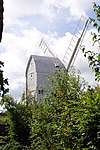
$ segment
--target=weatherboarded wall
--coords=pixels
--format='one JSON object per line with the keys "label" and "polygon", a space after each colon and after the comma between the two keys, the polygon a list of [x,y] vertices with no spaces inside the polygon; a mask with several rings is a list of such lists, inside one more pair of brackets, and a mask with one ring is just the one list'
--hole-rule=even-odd
{"label": "weatherboarded wall", "polygon": [[35,96],[37,101],[41,99],[49,93],[49,85],[50,79],[49,81],[50,76],[57,68],[60,69],[65,69],[64,65],[62,63],[58,58],[52,57],[41,56],[31,55],[27,65],[26,72],[26,88],[27,94],[28,92],[31,96]]}
{"label": "weatherboarded wall", "polygon": [[30,94],[33,95],[31,96],[36,95],[37,83],[37,75],[35,63],[33,58],[32,57],[29,63],[28,69],[26,75],[26,88],[27,94]]}

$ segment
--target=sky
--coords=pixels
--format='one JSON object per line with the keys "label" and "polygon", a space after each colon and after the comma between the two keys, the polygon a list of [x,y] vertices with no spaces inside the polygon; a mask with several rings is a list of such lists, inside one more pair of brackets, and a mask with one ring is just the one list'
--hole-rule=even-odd
{"label": "sky", "polygon": [[[92,3],[95,2],[98,4],[100,4],[99,0],[82,0],[84,1],[76,0],[22,0],[4,0],[4,27],[3,31],[2,40],[0,44],[0,60],[3,61],[5,65],[4,70],[4,76],[9,79],[9,86],[10,92],[8,93],[16,99],[21,96],[25,89],[25,72],[26,68],[30,55],[45,55],[39,45],[42,37],[44,37],[46,41],[53,53],[55,53],[58,58],[62,61],[75,30],[81,15],[85,16],[86,18],[90,17],[94,17],[94,13],[92,7]],[[76,58],[75,65],[76,69],[80,69],[81,75],[89,84],[94,85],[94,75],[91,70],[88,66],[87,60],[79,50],[79,52]],[[82,45],[86,45],[87,48],[96,49],[98,48],[92,46],[91,38],[91,31],[94,31],[95,29],[88,28],[87,32],[84,38]]]}

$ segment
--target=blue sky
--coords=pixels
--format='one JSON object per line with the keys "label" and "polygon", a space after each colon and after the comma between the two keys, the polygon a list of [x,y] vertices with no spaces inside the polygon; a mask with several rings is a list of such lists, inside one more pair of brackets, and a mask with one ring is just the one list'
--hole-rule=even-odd
{"label": "blue sky", "polygon": [[[0,60],[4,61],[5,65],[4,71],[5,75],[5,77],[9,78],[10,90],[10,94],[17,98],[22,95],[22,93],[25,89],[25,71],[27,63],[28,60],[31,54],[40,55],[44,55],[42,51],[39,47],[39,43],[42,37],[44,37],[49,45],[51,49],[58,57],[62,62],[62,60],[64,55],[68,47],[68,45],[74,32],[81,15],[83,15],[86,17],[90,17],[94,16],[94,13],[92,7],[92,3],[95,2],[98,4],[100,4],[99,0],[86,0],[82,1],[78,0],[26,0],[4,0],[4,29],[3,34],[2,41],[0,44]],[[92,84],[94,84],[94,76],[90,69],[88,67],[87,61],[80,52],[77,57],[75,64],[76,68],[80,70],[83,77]],[[86,37],[85,35],[84,44],[86,44],[87,48],[92,48],[92,44],[90,38],[90,33],[91,29],[88,29]]]}

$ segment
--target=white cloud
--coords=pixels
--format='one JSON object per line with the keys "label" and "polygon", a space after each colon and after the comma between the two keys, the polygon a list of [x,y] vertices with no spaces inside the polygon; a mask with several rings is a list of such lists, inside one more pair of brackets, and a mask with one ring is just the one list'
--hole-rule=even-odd
{"label": "white cloud", "polygon": [[[22,17],[36,15],[41,15],[45,17],[50,21],[52,20],[53,21],[56,19],[58,19],[58,17],[61,13],[61,10],[65,9],[66,11],[66,20],[69,20],[69,18],[73,17],[77,19],[82,15],[87,15],[86,12],[92,8],[92,2],[93,4],[94,0],[86,0],[82,1],[78,0],[49,0],[51,1],[45,0],[4,0],[4,21],[6,25],[13,24],[14,20],[16,23],[15,19],[17,18],[17,19]],[[67,11],[69,11],[70,16],[67,15]],[[95,0],[95,2],[99,3],[99,0]]]}
{"label": "white cloud", "polygon": [[68,32],[66,32],[64,36],[60,37],[58,36],[50,37],[50,35],[47,39],[47,40],[49,44],[51,49],[60,60],[62,61],[64,56],[69,44],[72,37],[72,36],[73,35]]}
{"label": "white cloud", "polygon": [[27,63],[28,60],[31,54],[36,54],[40,53],[38,46],[39,43],[42,35],[42,33],[34,28],[29,30],[24,30],[23,32],[23,36],[18,36],[12,33],[3,33],[3,37],[1,45],[4,47],[5,47],[6,51],[0,54],[0,60],[4,61],[5,63],[4,74],[5,72],[5,77],[9,78],[10,90],[19,88],[21,84],[22,85],[25,86],[25,71]]}
{"label": "white cloud", "polygon": [[39,14],[39,15],[43,15],[45,17],[49,18],[50,21],[52,17],[53,19],[54,13],[55,12],[52,12],[48,5],[47,6],[44,0],[35,0],[37,1],[31,0],[7,0],[7,1],[5,0],[4,3],[4,19],[5,23],[9,24],[14,22],[12,21],[16,19],[16,18],[18,19],[22,17]]}
{"label": "white cloud", "polygon": [[[88,58],[86,57],[84,57],[83,53],[80,49],[76,58],[75,64],[76,68],[80,70],[82,74],[80,75],[83,76],[86,81],[93,86],[95,85],[93,84],[96,84],[95,80],[95,76],[93,71],[92,73],[92,69],[93,68],[89,67]],[[93,29],[89,29],[91,30],[88,30],[86,34],[82,43],[82,45],[85,45],[85,48],[87,51],[90,50],[98,53],[99,52],[98,49],[98,44],[95,44],[93,47],[92,35],[91,37],[91,32],[97,32]]]}

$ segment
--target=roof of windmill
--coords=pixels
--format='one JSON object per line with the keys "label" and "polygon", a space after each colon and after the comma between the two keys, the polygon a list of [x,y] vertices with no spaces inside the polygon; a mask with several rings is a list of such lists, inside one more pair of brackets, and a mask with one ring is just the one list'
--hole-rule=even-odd
{"label": "roof of windmill", "polygon": [[53,57],[41,56],[35,55],[31,55],[27,65],[26,71],[26,75],[31,61],[33,59],[35,63],[36,67],[36,71],[39,72],[40,72],[43,73],[41,72],[46,73],[52,72],[56,69],[55,68],[59,67],[59,69],[65,69],[65,67],[61,61],[57,58]]}

